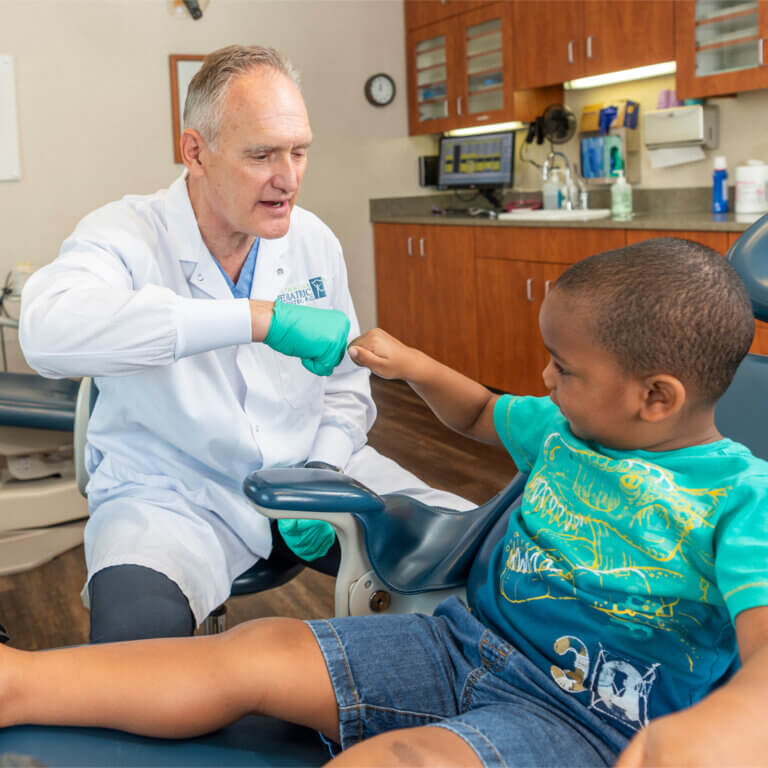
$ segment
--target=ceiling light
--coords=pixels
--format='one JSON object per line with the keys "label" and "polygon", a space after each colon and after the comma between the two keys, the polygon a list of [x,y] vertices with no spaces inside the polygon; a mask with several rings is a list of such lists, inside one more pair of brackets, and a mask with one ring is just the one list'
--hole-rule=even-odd
{"label": "ceiling light", "polygon": [[624,82],[676,73],[676,65],[674,61],[673,61],[593,76],[575,79],[564,83],[564,89],[569,90],[584,89]]}

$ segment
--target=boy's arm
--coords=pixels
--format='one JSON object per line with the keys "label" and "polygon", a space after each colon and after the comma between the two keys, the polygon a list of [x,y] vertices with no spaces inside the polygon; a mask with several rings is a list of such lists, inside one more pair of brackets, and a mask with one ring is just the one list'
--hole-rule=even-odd
{"label": "boy's arm", "polygon": [[498,397],[485,387],[417,350],[405,345],[381,329],[374,329],[352,341],[349,347],[350,357],[358,364],[369,368],[380,377],[387,379],[404,379],[428,405],[442,422],[455,431],[484,443],[501,445],[493,420],[493,410]]}
{"label": "boy's arm", "polygon": [[751,766],[764,765],[768,751],[768,645],[768,606],[742,611],[735,622],[742,667],[728,683],[691,708],[655,720],[638,734],[620,756],[615,768],[635,768],[641,766]]}

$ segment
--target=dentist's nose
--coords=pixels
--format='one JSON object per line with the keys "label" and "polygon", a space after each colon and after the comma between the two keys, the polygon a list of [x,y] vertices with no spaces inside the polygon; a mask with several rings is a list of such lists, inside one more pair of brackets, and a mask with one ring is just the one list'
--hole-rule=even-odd
{"label": "dentist's nose", "polygon": [[290,156],[280,159],[276,168],[272,181],[273,186],[285,193],[292,194],[298,189],[299,177],[293,158]]}

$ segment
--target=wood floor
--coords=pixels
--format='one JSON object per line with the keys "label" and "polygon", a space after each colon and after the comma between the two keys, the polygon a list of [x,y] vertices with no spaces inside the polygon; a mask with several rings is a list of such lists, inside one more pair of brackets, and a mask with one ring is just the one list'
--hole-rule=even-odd
{"label": "wood floor", "polygon": [[[475,443],[453,433],[438,422],[431,412],[406,384],[375,379],[372,383],[374,395],[379,411],[378,419],[369,436],[369,443],[383,454],[389,456],[433,486],[457,493],[477,503],[487,500],[510,480],[516,470],[510,458],[501,450]],[[0,623],[5,625],[11,636],[11,645],[18,648],[37,649],[88,642],[88,615],[78,596],[86,576],[81,546],[32,571],[12,576],[0,577]],[[299,577],[283,587],[260,594],[232,599],[228,603],[228,620],[230,625],[254,618],[275,615],[315,618],[330,616],[333,610],[333,578],[305,569]]]}

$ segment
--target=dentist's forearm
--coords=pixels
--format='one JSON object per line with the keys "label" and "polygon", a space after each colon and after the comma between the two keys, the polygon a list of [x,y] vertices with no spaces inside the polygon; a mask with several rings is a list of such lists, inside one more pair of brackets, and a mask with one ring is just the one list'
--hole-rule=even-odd
{"label": "dentist's forearm", "polygon": [[251,321],[252,329],[252,338],[254,342],[263,342],[268,333],[273,316],[274,302],[270,301],[256,300],[250,300]]}

